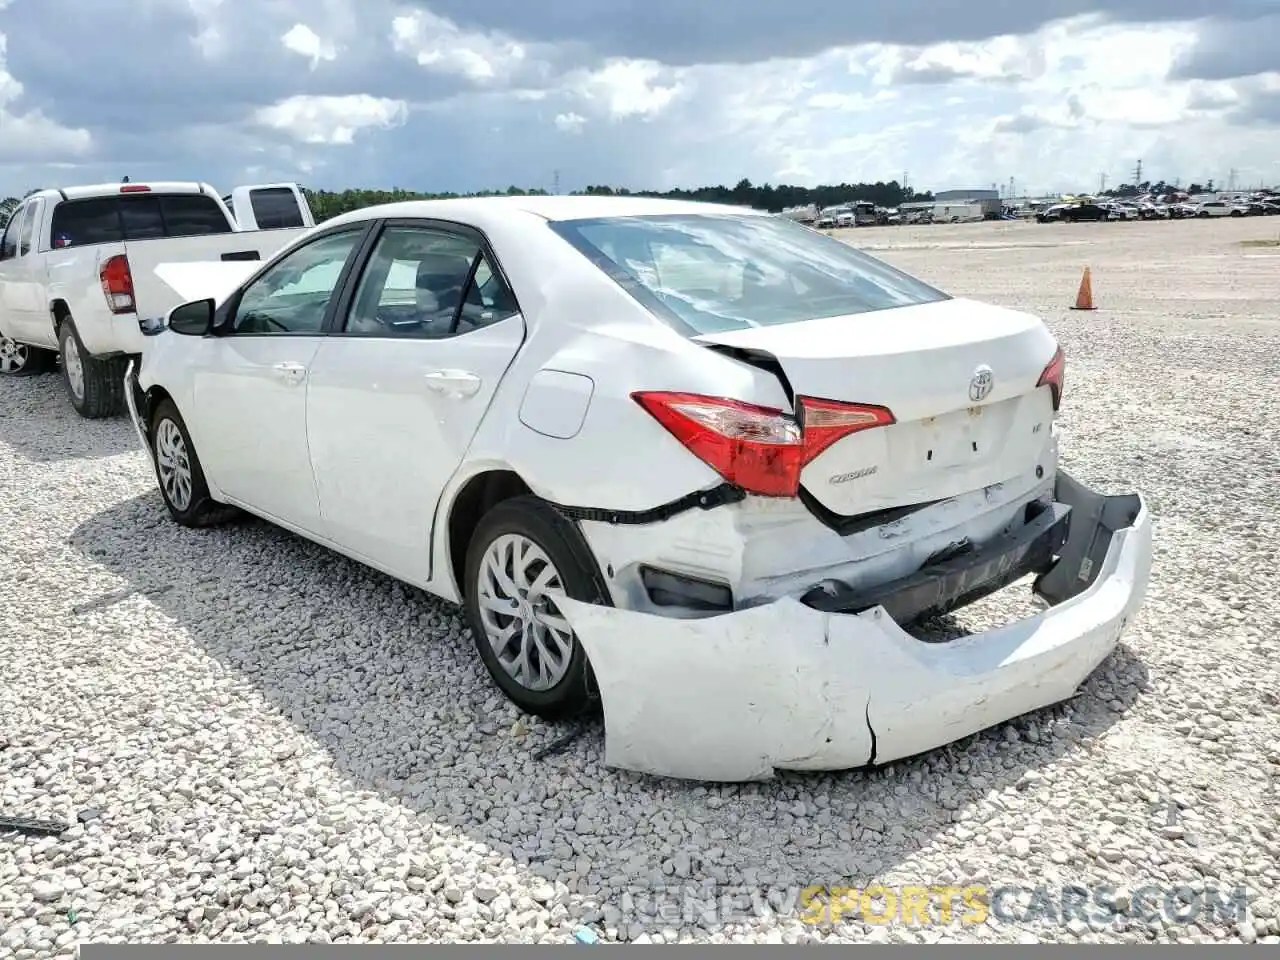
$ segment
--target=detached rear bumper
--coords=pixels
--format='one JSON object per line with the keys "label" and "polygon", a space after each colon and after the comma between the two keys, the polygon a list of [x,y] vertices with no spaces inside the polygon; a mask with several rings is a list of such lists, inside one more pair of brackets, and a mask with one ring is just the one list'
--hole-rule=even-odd
{"label": "detached rear bumper", "polygon": [[735,613],[696,619],[676,619],[568,601],[560,604],[590,658],[602,697],[606,731],[606,762],[611,766],[688,779],[727,781],[767,779],[775,769],[834,770],[888,762],[940,747],[1014,717],[1067,699],[1116,646],[1119,636],[1144,599],[1152,558],[1151,516],[1140,495],[1100,496],[1060,473],[1055,500],[1071,509],[1070,529],[1056,564],[1038,578],[1034,589],[1052,607],[1023,621],[946,643],[924,643],[905,633],[880,604],[856,614],[825,612],[790,598]]}

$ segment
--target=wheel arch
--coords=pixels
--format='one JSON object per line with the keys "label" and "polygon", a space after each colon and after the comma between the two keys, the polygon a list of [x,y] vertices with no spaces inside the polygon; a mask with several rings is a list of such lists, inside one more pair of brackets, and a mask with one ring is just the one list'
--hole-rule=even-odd
{"label": "wheel arch", "polygon": [[70,308],[66,300],[61,298],[54,298],[50,303],[50,314],[52,319],[55,339],[60,341],[61,331],[61,326],[71,314]]}
{"label": "wheel arch", "polygon": [[149,442],[152,426],[152,417],[157,407],[167,399],[177,407],[177,402],[169,392],[162,386],[157,385],[149,388],[142,393],[142,408],[139,413],[146,427],[147,436]]}
{"label": "wheel arch", "polygon": [[494,468],[479,473],[467,480],[450,503],[445,534],[445,543],[448,574],[452,577],[457,597],[465,597],[465,572],[467,551],[476,528],[482,517],[502,501],[518,496],[532,493],[531,488],[516,471],[505,468]]}

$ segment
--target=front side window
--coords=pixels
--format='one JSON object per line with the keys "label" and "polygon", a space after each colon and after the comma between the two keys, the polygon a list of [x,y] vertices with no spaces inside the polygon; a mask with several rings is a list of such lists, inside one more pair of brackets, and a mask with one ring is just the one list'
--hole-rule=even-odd
{"label": "front side window", "polygon": [[39,212],[39,205],[37,200],[28,202],[19,237],[19,248],[18,255],[25,257],[31,250],[35,227]]}
{"label": "front side window", "polygon": [[334,297],[345,266],[363,233],[363,227],[332,234],[306,244],[269,268],[246,288],[236,307],[234,329],[237,334],[252,335],[318,334],[322,332],[330,301]]}
{"label": "front side window", "polygon": [[10,217],[3,235],[3,239],[0,243],[0,259],[10,259],[17,256],[18,244],[18,233],[21,226],[23,207],[19,206]]}
{"label": "front side window", "polygon": [[358,285],[344,332],[354,335],[435,339],[458,335],[495,323],[517,313],[513,295],[488,263],[479,243],[473,238],[427,227],[390,226],[380,235]]}
{"label": "front side window", "polygon": [[950,299],[947,295],[842,242],[782,218],[753,215],[695,214],[602,218],[551,223],[552,228],[656,314],[696,335],[828,317],[854,315]]}

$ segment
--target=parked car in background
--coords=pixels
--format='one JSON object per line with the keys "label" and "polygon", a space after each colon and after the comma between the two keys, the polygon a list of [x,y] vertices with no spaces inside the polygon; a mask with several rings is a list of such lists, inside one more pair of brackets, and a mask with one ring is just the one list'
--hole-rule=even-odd
{"label": "parked car in background", "polygon": [[1062,218],[1062,214],[1070,205],[1065,203],[1049,205],[1036,213],[1035,217],[1038,223],[1060,222]]}
{"label": "parked car in background", "polygon": [[1098,203],[1088,202],[1072,202],[1055,207],[1051,207],[1037,217],[1039,222],[1066,222],[1107,221],[1120,218],[1118,214],[1114,212],[1110,206]]}
{"label": "parked car in background", "polygon": [[1250,209],[1248,204],[1233,201],[1213,200],[1198,204],[1195,211],[1195,216],[1200,218],[1219,217],[1223,216],[1240,217],[1250,215]]}
{"label": "parked car in background", "polygon": [[142,350],[141,319],[159,319],[180,300],[152,271],[159,262],[219,260],[228,262],[262,260],[315,224],[305,197],[295,184],[269,184],[241,187],[232,193],[230,209],[210,186],[192,181],[93,185],[39,191],[29,196],[11,217],[0,240],[0,374],[19,375],[51,370],[59,357],[72,406],[85,418],[109,417],[123,412],[123,381],[126,359]]}
{"label": "parked car in background", "polygon": [[[1055,418],[1063,397],[1065,357],[1043,322],[1025,313],[951,297],[835,239],[763,212],[643,198],[539,196],[409,202],[348,212],[295,241],[228,294],[205,295],[194,272],[180,283],[183,298],[128,372],[130,412],[171,518],[191,528],[217,523],[241,508],[464,607],[479,656],[499,688],[522,709],[556,720],[604,705],[607,764],[709,781],[754,779],[777,769],[843,769],[908,757],[1068,697],[1109,653],[1142,602],[1151,561],[1150,516],[1140,494],[1095,494],[1059,469]],[[904,629],[1033,574],[1046,611],[952,642],[921,642]]]}

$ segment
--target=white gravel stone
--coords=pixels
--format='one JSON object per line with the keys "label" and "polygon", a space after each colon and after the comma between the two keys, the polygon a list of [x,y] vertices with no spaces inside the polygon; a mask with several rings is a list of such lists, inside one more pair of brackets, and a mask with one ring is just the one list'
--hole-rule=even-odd
{"label": "white gravel stone", "polygon": [[[1143,489],[1156,512],[1158,553],[1146,607],[1078,698],[923,757],[870,773],[787,775],[767,784],[707,787],[606,770],[598,723],[563,753],[534,762],[533,753],[566,732],[517,714],[486,677],[457,610],[255,520],[200,533],[177,528],[165,516],[148,467],[126,421],[83,421],[70,410],[56,376],[0,381],[0,593],[6,662],[0,689],[0,812],[76,823],[58,839],[0,835],[0,956],[71,956],[77,942],[568,942],[582,924],[604,939],[650,942],[1276,942],[1280,847],[1275,781],[1280,769],[1280,326],[1280,262],[1241,258],[1239,239],[1274,234],[1273,220],[1053,226],[1006,224],[854,231],[852,239],[951,291],[1041,313],[1065,346],[1068,362],[1063,464],[1085,481],[1112,490]],[[1032,887],[1109,887],[1123,917],[989,918],[928,927],[800,920],[802,887],[873,884]],[[1176,922],[1150,887],[1250,891],[1251,913]],[[963,610],[946,629],[979,629],[1034,609],[1015,590]],[[1068,312],[1084,264],[1092,266],[1097,313]]]}

